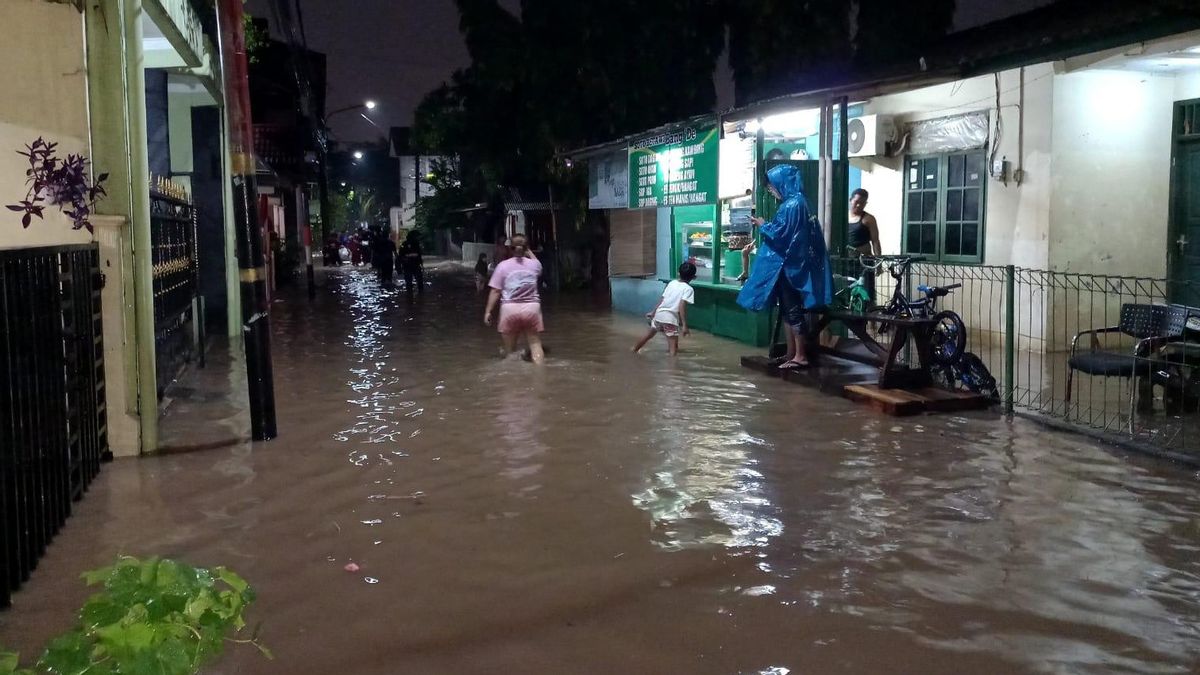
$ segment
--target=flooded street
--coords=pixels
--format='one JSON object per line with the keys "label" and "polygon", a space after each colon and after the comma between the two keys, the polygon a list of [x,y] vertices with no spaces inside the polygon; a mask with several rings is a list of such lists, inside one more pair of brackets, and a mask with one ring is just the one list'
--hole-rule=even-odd
{"label": "flooded street", "polygon": [[29,653],[68,625],[87,593],[77,575],[122,553],[178,557],[194,564],[229,566],[251,580],[260,595],[250,614],[277,660],[268,663],[252,648],[232,648],[211,672],[230,673],[1191,673],[1200,669],[1200,485],[1188,468],[1125,455],[1087,440],[989,414],[895,419],[739,368],[746,347],[699,333],[683,342],[683,355],[669,361],[661,338],[638,357],[627,353],[643,324],[569,298],[547,305],[546,367],[496,359],[497,335],[481,324],[482,302],[465,275],[438,274],[422,298],[380,289],[367,272],[342,270],[324,276],[325,288],[310,305],[301,289],[273,305],[274,353],[280,436],[276,441],[108,464],[10,611],[0,614],[0,644]]}

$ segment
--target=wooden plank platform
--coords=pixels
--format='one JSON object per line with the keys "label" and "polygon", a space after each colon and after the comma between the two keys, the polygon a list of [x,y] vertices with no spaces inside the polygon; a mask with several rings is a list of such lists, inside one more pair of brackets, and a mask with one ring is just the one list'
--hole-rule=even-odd
{"label": "wooden plank platform", "polygon": [[843,395],[843,390],[846,385],[875,382],[878,378],[878,369],[858,363],[823,355],[815,365],[805,369],[781,371],[764,356],[745,356],[741,358],[742,366],[773,377],[780,377],[787,382],[810,387],[832,395]]}
{"label": "wooden plank platform", "polygon": [[845,386],[844,395],[851,400],[865,404],[883,413],[894,416],[909,416],[929,412],[956,412],[986,408],[992,401],[984,395],[965,392],[954,392],[934,387],[925,388],[917,390],[881,389],[876,384],[853,384]]}

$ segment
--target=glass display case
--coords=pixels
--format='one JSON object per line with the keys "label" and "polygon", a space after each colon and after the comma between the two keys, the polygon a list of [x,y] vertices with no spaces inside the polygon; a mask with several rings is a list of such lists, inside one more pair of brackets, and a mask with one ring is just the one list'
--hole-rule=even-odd
{"label": "glass display case", "polygon": [[697,278],[705,278],[704,270],[713,270],[714,264],[714,223],[710,220],[704,220],[681,223],[678,229],[681,240],[681,251],[683,251],[683,260],[689,261],[696,265],[699,273]]}

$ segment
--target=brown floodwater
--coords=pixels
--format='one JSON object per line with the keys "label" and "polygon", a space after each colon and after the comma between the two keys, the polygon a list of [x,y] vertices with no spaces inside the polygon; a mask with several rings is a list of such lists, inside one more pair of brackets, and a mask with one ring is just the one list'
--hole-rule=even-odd
{"label": "brown floodwater", "polygon": [[627,353],[643,324],[567,297],[546,306],[550,358],[544,367],[496,358],[497,337],[480,323],[481,301],[465,275],[437,274],[423,298],[379,289],[367,272],[329,272],[317,300],[286,293],[273,309],[280,436],[278,440],[111,464],[104,471],[10,611],[0,613],[0,643],[30,653],[67,625],[87,594],[77,575],[122,553],[174,556],[201,565],[228,565],[251,580],[260,595],[250,614],[277,659],[268,663],[252,648],[232,647],[211,673],[276,673],[1188,673],[1200,668],[1200,496],[1195,472],[987,413],[892,420],[842,400],[742,370],[736,360],[748,348],[699,333],[683,342],[683,355],[670,360],[660,339],[639,357]]}

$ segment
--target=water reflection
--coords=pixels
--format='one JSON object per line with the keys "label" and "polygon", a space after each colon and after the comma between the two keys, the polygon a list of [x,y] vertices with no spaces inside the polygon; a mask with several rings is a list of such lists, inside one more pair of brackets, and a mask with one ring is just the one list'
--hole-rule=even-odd
{"label": "water reflection", "polygon": [[784,529],[768,496],[763,476],[757,469],[756,452],[772,452],[771,445],[743,431],[739,417],[750,410],[742,406],[753,396],[746,394],[746,387],[699,385],[704,373],[685,361],[669,361],[656,367],[661,375],[654,387],[654,424],[650,432],[649,446],[658,458],[642,489],[632,496],[634,505],[650,513],[655,544],[669,550],[716,544],[732,548],[766,546],[770,538],[781,535]]}
{"label": "water reflection", "polygon": [[1186,673],[1200,664],[1200,496],[1194,475],[1173,466],[1133,460],[1079,439],[986,415],[891,420],[831,397],[747,373],[736,366],[744,347],[699,334],[684,342],[684,355],[672,361],[659,349],[635,358],[626,353],[643,324],[591,308],[573,296],[547,305],[551,362],[543,369],[496,359],[496,335],[482,326],[469,277],[458,287],[443,276],[413,301],[377,285],[367,272],[331,272],[317,301],[285,295],[275,304],[276,372],[282,436],[269,444],[110,464],[52,548],[11,614],[0,613],[0,643],[34,653],[79,609],[78,572],[110,562],[115,551],[176,556],[203,564],[232,564],[258,587],[256,613],[277,661],[231,649],[221,672],[342,673],[837,673]]}

